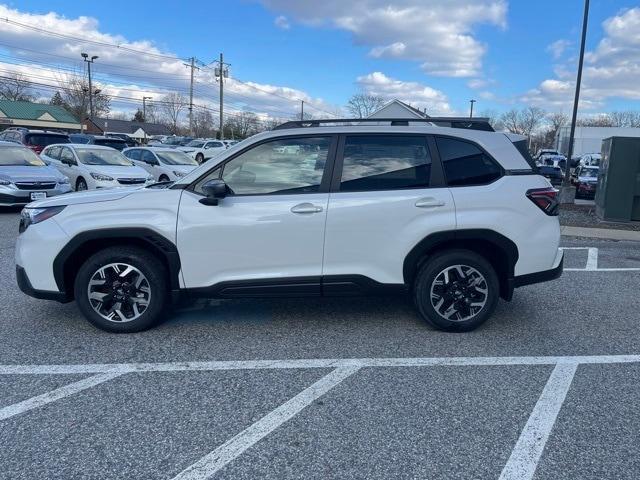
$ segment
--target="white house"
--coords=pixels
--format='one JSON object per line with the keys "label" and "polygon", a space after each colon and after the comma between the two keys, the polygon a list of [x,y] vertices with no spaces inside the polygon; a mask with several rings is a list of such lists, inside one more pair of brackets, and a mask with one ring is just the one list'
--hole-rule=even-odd
{"label": "white house", "polygon": [[424,112],[405,103],[397,99],[394,99],[383,106],[367,117],[370,118],[374,118],[415,119],[423,119],[428,118],[428,115]]}

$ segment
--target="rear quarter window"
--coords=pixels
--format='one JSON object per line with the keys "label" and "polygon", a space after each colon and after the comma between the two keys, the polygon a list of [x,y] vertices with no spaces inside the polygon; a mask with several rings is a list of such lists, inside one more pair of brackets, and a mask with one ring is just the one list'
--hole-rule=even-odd
{"label": "rear quarter window", "polygon": [[497,165],[493,159],[476,145],[467,141],[446,137],[436,137],[437,148],[441,158],[447,182],[449,186],[461,186],[482,185],[490,183],[496,180],[502,176],[502,169]]}

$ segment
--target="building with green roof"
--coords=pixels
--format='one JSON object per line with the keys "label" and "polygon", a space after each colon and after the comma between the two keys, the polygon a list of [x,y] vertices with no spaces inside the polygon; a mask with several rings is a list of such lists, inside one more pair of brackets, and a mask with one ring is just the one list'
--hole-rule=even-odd
{"label": "building with green roof", "polygon": [[22,127],[45,130],[58,129],[70,131],[81,131],[81,124],[76,117],[60,106],[22,101],[0,100],[0,129],[11,127]]}

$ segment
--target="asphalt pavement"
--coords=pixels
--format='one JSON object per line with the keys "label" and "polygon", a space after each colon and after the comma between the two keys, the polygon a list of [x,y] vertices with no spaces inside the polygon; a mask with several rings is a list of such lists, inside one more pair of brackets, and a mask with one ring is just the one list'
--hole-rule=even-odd
{"label": "asphalt pavement", "polygon": [[0,298],[4,314],[0,316],[0,479],[248,479],[341,478],[518,479],[637,479],[640,465],[638,396],[640,392],[640,243],[564,237],[567,270],[558,281],[517,289],[512,303],[500,302],[494,317],[480,329],[466,334],[448,334],[433,330],[420,321],[405,297],[210,301],[176,311],[159,327],[139,334],[115,335],[96,330],[82,318],[74,305],[34,300],[20,293],[15,283],[13,248],[17,231],[17,211],[0,212]]}

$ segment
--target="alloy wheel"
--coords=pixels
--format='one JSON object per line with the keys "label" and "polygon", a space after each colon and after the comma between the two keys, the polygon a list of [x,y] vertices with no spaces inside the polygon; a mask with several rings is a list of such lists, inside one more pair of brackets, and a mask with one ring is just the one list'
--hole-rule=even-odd
{"label": "alloy wheel", "polygon": [[129,322],[137,319],[147,310],[151,297],[151,288],[148,280],[139,269],[129,264],[119,262],[111,263],[100,268],[93,274],[88,284],[87,293],[90,304],[94,311],[106,320],[119,323]]}
{"label": "alloy wheel", "polygon": [[488,297],[488,285],[484,276],[475,268],[465,265],[454,265],[446,268],[437,275],[432,283],[430,291],[431,304],[437,313],[446,320],[456,322],[468,321],[478,315],[487,303]]}

